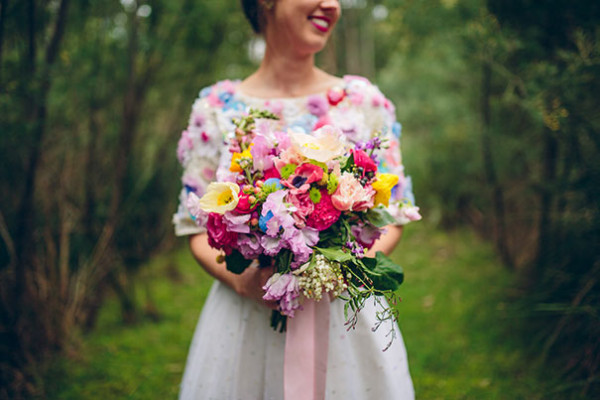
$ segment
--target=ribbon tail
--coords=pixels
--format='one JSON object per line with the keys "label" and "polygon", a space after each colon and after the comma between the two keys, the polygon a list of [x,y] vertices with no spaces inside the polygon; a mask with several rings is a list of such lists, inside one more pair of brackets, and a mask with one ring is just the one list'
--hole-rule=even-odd
{"label": "ribbon tail", "polygon": [[284,400],[325,400],[327,363],[329,339],[330,302],[327,295],[321,301],[317,302],[311,299],[307,299],[302,310],[297,311],[294,318],[288,318],[286,336],[284,363]]}

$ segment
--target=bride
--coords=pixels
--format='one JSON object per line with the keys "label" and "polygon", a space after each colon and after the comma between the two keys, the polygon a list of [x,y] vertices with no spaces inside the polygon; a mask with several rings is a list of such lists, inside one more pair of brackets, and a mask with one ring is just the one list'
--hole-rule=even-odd
{"label": "bride", "polygon": [[[225,146],[224,135],[235,130],[231,119],[241,116],[249,107],[268,110],[278,115],[284,128],[309,133],[316,127],[328,124],[339,127],[352,142],[368,141],[375,132],[382,132],[391,145],[379,155],[380,167],[402,177],[392,198],[410,205],[413,201],[409,179],[404,175],[399,146],[400,126],[395,120],[393,105],[365,78],[355,76],[335,77],[317,68],[314,63],[314,55],[323,49],[342,11],[338,0],[242,0],[243,9],[254,30],[264,36],[267,48],[259,69],[243,81],[222,81],[202,90],[192,109],[188,127],[183,133],[178,148],[178,157],[184,168],[180,206],[174,217],[176,235],[189,235],[190,249],[196,260],[215,280],[199,320],[192,342],[180,390],[180,399],[282,399],[285,334],[274,331],[269,325],[270,311],[277,306],[274,302],[263,300],[263,286],[274,271],[269,268],[248,268],[240,275],[233,274],[216,261],[219,252],[208,245],[205,229],[194,222],[185,206],[186,195],[192,190],[201,196],[209,183],[227,171],[231,157]],[[389,349],[383,352],[388,342],[387,331],[380,329],[374,332],[376,306],[370,303],[359,313],[359,320],[354,330],[346,331],[342,300],[333,300],[331,304],[330,334],[326,378],[326,399],[414,399],[414,394],[404,346],[398,327],[394,324],[396,338]],[[387,227],[387,233],[377,240],[370,252],[380,251],[389,254],[400,239],[404,223],[420,218],[415,206],[391,208],[390,212],[398,223]]]}

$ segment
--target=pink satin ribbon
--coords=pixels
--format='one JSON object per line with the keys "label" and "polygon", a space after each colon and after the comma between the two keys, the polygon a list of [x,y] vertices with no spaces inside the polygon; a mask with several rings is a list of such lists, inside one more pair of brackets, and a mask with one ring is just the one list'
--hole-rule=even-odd
{"label": "pink satin ribbon", "polygon": [[325,400],[325,392],[329,336],[330,302],[327,296],[320,301],[308,300],[303,304],[303,309],[296,312],[295,318],[288,318],[287,323],[284,362],[284,400]]}

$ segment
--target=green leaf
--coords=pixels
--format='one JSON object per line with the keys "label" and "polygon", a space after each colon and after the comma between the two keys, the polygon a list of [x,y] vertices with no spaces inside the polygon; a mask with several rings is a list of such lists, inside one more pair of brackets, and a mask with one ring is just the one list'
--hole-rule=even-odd
{"label": "green leaf", "polygon": [[383,227],[395,223],[396,221],[386,209],[382,207],[377,207],[368,210],[366,214],[367,220],[372,224],[377,227]]}
{"label": "green leaf", "polygon": [[225,256],[226,266],[228,270],[236,274],[240,274],[249,266],[252,261],[245,258],[243,256],[239,251],[233,250],[231,254]]}
{"label": "green leaf", "polygon": [[353,154],[351,154],[346,161],[346,162],[342,168],[342,172],[351,171],[353,166],[354,166],[354,159]]}
{"label": "green leaf", "polygon": [[355,258],[351,253],[347,253],[339,248],[321,248],[315,247],[316,250],[330,260],[336,261],[341,263],[349,261],[353,261]]}
{"label": "green leaf", "polygon": [[360,260],[366,268],[365,272],[373,282],[373,286],[375,289],[384,291],[387,290],[396,290],[404,280],[403,268],[397,264],[380,251],[378,251],[375,258],[366,257]]}

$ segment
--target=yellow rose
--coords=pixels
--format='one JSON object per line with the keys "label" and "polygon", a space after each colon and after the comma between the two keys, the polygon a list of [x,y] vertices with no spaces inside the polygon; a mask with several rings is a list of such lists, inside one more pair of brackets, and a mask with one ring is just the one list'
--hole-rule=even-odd
{"label": "yellow rose", "polygon": [[398,175],[384,173],[376,175],[376,181],[371,185],[376,192],[375,199],[375,205],[382,204],[388,206],[391,195],[391,191],[394,186],[398,183],[399,179]]}
{"label": "yellow rose", "polygon": [[237,184],[229,182],[214,182],[209,184],[206,194],[199,200],[198,204],[203,211],[223,214],[227,211],[234,210],[239,201],[238,193],[241,191]]}

